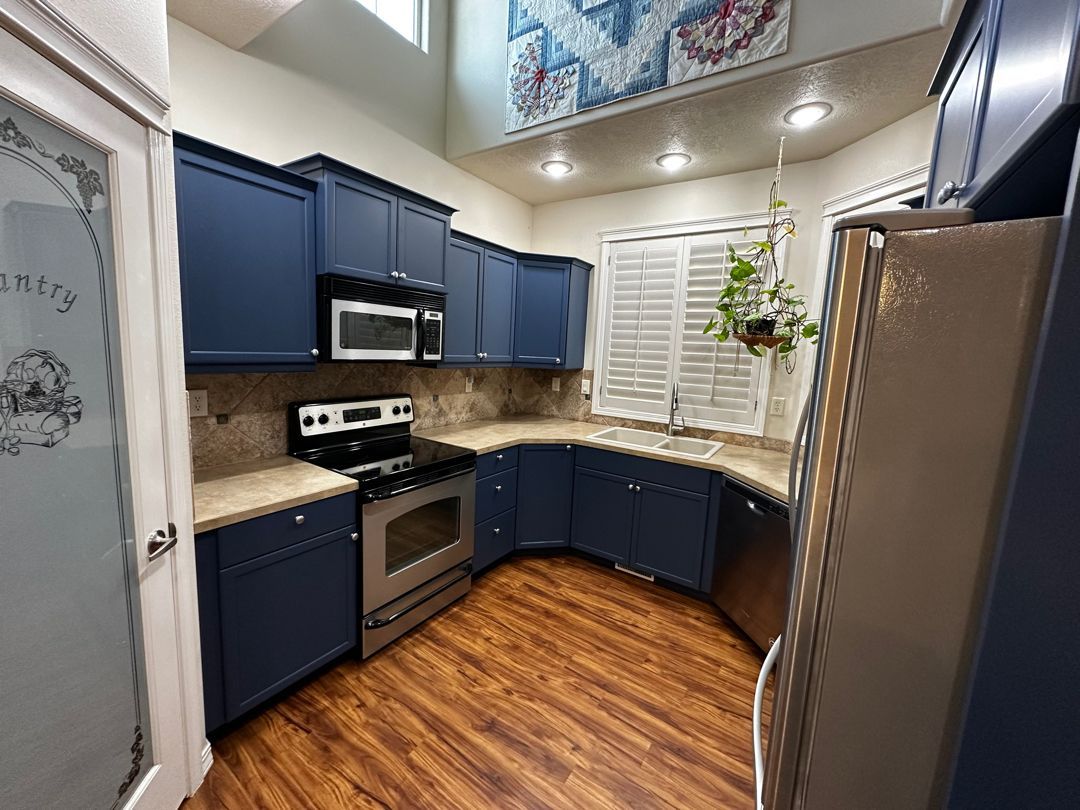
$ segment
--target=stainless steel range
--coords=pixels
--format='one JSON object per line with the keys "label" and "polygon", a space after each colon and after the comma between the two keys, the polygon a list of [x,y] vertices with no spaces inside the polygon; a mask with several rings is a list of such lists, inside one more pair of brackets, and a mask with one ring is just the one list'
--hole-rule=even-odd
{"label": "stainless steel range", "polygon": [[412,436],[413,404],[409,395],[389,395],[370,399],[327,400],[291,403],[289,410],[289,454],[359,481],[359,521],[362,533],[361,570],[361,651],[365,658],[469,591],[471,585],[475,506],[475,451]]}

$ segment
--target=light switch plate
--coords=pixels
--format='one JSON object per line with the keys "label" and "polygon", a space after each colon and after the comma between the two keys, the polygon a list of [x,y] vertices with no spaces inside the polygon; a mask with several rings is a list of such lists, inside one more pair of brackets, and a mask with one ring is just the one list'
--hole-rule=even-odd
{"label": "light switch plate", "polygon": [[208,416],[208,397],[207,390],[202,389],[198,390],[188,390],[188,401],[189,417],[194,418]]}
{"label": "light switch plate", "polygon": [[560,392],[560,386],[561,382],[559,377],[552,377],[551,388],[553,392]]}
{"label": "light switch plate", "polygon": [[770,405],[770,414],[774,416],[781,416],[785,414],[786,399],[781,397],[772,397]]}

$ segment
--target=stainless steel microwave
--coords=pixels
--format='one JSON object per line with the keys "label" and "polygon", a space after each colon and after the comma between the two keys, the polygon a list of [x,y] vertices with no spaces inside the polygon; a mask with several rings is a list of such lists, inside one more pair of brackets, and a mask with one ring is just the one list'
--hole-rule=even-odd
{"label": "stainless steel microwave", "polygon": [[319,338],[321,358],[334,361],[403,361],[434,362],[442,359],[445,294],[406,289],[395,286],[360,281],[338,276],[324,275],[319,277]]}

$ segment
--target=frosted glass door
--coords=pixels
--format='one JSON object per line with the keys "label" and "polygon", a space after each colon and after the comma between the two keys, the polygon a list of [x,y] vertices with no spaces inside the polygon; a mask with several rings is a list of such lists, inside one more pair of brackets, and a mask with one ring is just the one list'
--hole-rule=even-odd
{"label": "frosted glass door", "polygon": [[0,808],[108,808],[125,803],[153,763],[150,740],[122,384],[109,156],[21,106],[0,96],[0,731]]}

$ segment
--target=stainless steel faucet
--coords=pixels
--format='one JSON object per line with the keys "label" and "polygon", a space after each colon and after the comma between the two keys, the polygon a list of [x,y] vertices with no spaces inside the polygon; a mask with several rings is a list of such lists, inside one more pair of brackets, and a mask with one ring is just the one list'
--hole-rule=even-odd
{"label": "stainless steel faucet", "polygon": [[676,413],[679,409],[678,391],[679,387],[676,381],[672,388],[672,393],[671,404],[667,426],[666,435],[671,437],[685,428],[685,419],[683,419],[683,427],[675,427]]}

